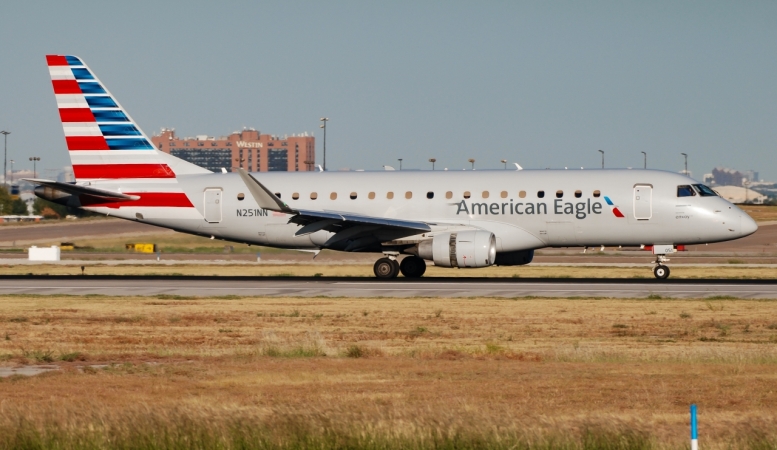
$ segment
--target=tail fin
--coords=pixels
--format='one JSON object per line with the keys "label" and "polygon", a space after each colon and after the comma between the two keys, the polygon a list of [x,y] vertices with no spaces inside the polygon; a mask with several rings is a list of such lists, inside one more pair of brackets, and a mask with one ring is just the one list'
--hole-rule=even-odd
{"label": "tail fin", "polygon": [[176,174],[209,173],[208,170],[169,155],[156,149],[146,136],[89,68],[76,56],[47,55],[47,61],[75,177],[78,181],[105,179],[156,179],[175,178]]}

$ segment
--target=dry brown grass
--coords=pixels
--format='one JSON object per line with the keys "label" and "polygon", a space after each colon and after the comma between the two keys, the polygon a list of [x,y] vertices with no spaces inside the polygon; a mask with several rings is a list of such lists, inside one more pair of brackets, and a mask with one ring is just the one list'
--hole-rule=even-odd
{"label": "dry brown grass", "polygon": [[738,205],[743,210],[749,215],[757,222],[762,222],[773,221],[777,220],[777,206],[757,205]]}
{"label": "dry brown grass", "polygon": [[[38,421],[44,418],[109,421],[127,414],[179,414],[218,418],[237,416],[267,420],[291,416],[310,424],[339,424],[392,434],[413,434],[422,429],[450,430],[465,424],[483,430],[522,430],[540,434],[555,430],[578,430],[585,425],[608,426],[619,424],[649,433],[665,445],[677,446],[687,442],[687,406],[698,402],[704,447],[715,447],[757,429],[769,431],[777,426],[777,302],[753,300],[479,299],[366,299],[299,298],[61,297],[5,296],[0,304],[0,358],[4,365],[32,363],[48,354],[63,370],[41,376],[0,380],[0,409]],[[90,364],[110,364],[106,369],[82,368]]]}
{"label": "dry brown grass", "polygon": [[[176,264],[168,264],[109,265],[96,261],[85,264],[86,275],[146,275],[153,276],[176,275],[219,276],[285,276],[362,277],[374,277],[371,264],[329,264],[325,261],[315,264]],[[581,266],[541,266],[491,267],[479,269],[455,269],[435,267],[428,267],[425,277],[548,278],[638,278],[653,279],[652,266],[647,262],[645,267]],[[777,268],[761,267],[745,267],[733,264],[729,266],[706,267],[702,266],[672,266],[671,278],[702,279],[716,278],[721,279],[777,279]],[[9,275],[81,275],[80,266],[72,265],[38,264],[34,265],[0,265],[0,274]]]}

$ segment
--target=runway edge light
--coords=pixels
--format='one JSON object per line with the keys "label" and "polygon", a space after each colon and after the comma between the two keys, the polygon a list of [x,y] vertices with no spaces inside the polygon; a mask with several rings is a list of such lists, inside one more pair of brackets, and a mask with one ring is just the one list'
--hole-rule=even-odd
{"label": "runway edge light", "polygon": [[690,404],[690,416],[691,438],[691,450],[698,450],[698,439],[697,416],[697,408],[696,404]]}

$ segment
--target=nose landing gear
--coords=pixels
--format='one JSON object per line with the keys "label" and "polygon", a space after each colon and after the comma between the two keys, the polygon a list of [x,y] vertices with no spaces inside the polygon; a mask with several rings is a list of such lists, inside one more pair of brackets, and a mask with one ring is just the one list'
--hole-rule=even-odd
{"label": "nose landing gear", "polygon": [[669,277],[670,271],[669,267],[662,263],[670,260],[663,255],[657,255],[657,258],[655,262],[656,265],[653,270],[654,276],[658,279],[665,279]]}

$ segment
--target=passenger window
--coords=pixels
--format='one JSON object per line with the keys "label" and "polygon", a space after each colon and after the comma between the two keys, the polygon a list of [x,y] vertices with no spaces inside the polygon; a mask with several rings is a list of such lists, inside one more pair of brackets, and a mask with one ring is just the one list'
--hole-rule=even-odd
{"label": "passenger window", "polygon": [[406,200],[407,199],[411,199],[412,197],[412,193],[411,191],[407,191],[405,195]]}
{"label": "passenger window", "polygon": [[507,198],[508,194],[507,191],[502,191],[500,195],[502,199],[503,198]]}
{"label": "passenger window", "polygon": [[469,191],[465,191],[463,195],[463,196],[465,199],[469,199],[471,196],[471,195]]}
{"label": "passenger window", "polygon": [[434,197],[434,192],[430,191],[426,193],[428,194],[426,195],[427,199],[433,199]]}
{"label": "passenger window", "polygon": [[593,197],[598,198],[599,198],[601,194],[599,190],[595,190],[593,193]]}
{"label": "passenger window", "polygon": [[487,199],[485,198],[489,198],[489,192],[487,191],[483,191],[482,196],[482,198]]}
{"label": "passenger window", "polygon": [[446,194],[446,199],[451,199],[453,195],[451,191],[447,191]]}
{"label": "passenger window", "polygon": [[526,192],[524,191],[520,191],[519,194],[519,198],[525,198],[526,196]]}
{"label": "passenger window", "polygon": [[574,194],[575,198],[581,198],[582,196],[582,192],[580,190],[576,190]]}
{"label": "passenger window", "polygon": [[279,193],[275,193],[274,195],[280,199],[281,198],[281,194]]}
{"label": "passenger window", "polygon": [[350,199],[355,200],[357,197],[357,193],[355,192],[351,192],[350,195]]}
{"label": "passenger window", "polygon": [[557,192],[556,190],[556,198],[562,198],[563,196],[563,192],[562,190],[558,190]]}
{"label": "passenger window", "polygon": [[392,192],[387,192],[387,199],[393,199],[394,197],[394,193]]}
{"label": "passenger window", "polygon": [[237,199],[240,201],[244,200],[245,196],[244,193],[238,193],[237,195]]}
{"label": "passenger window", "polygon": [[375,192],[369,192],[368,197],[370,199],[374,199],[375,197]]}
{"label": "passenger window", "polygon": [[299,193],[296,192],[292,194],[292,199],[294,200],[298,200],[299,198]]}
{"label": "passenger window", "polygon": [[538,191],[537,193],[537,197],[540,198],[544,198],[545,193],[543,192],[545,191]]}
{"label": "passenger window", "polygon": [[677,187],[677,197],[688,197],[695,196],[696,192],[694,191],[690,185],[681,185]]}
{"label": "passenger window", "polygon": [[330,195],[330,199],[332,200],[336,200],[337,196],[337,193],[336,192],[332,192]]}
{"label": "passenger window", "polygon": [[316,200],[317,198],[317,194],[316,192],[312,192],[310,195],[310,199],[312,200]]}

